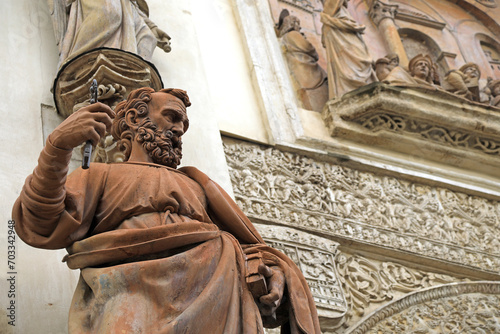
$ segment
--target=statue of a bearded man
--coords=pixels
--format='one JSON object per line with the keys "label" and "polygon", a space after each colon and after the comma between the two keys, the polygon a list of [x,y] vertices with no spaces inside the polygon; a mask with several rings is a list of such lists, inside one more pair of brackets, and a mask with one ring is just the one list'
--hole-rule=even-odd
{"label": "statue of a bearded man", "polygon": [[[190,104],[187,94],[182,90],[168,89],[157,92],[150,88],[141,88],[130,93],[128,99],[117,105],[116,113],[102,103],[89,105],[72,114],[49,135],[35,171],[28,178],[13,211],[18,236],[32,246],[49,249],[66,248],[69,254],[63,259],[71,269],[80,269],[80,278],[71,305],[69,320],[69,333],[205,333],[218,334],[263,333],[263,327],[281,327],[285,333],[321,333],[314,301],[302,273],[286,255],[267,246],[255,228],[230,197],[214,182],[194,167],[177,168],[182,156],[181,138],[189,126],[186,109]],[[112,164],[92,163],[89,169],[79,169],[67,176],[72,149],[88,140],[97,143],[109,130],[125,152],[126,162]]]}

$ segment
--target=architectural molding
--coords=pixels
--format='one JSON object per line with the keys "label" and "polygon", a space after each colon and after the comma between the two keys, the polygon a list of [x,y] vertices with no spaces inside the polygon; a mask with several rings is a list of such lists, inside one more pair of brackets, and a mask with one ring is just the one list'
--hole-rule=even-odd
{"label": "architectural molding", "polygon": [[500,252],[499,223],[500,203],[480,197],[454,191],[444,188],[424,185],[388,176],[382,176],[316,160],[296,154],[237,141],[225,140],[225,151],[237,203],[252,220],[293,227],[331,238],[342,243],[355,242],[388,252],[401,252],[418,263],[427,260],[438,261],[435,266],[442,269],[444,262],[448,268],[456,266],[455,271],[460,272],[468,268],[473,271],[498,275],[500,264]]}
{"label": "architectural molding", "polygon": [[329,102],[322,115],[331,135],[391,151],[396,151],[425,159],[495,176],[500,175],[500,114],[498,108],[466,101],[450,93],[430,88],[418,87],[396,87],[379,83],[375,83],[347,94],[341,99]]}

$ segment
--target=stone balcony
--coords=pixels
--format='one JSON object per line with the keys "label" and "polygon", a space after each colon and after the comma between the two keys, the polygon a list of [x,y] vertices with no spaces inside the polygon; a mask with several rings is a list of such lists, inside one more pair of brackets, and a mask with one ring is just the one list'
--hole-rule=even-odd
{"label": "stone balcony", "polygon": [[419,87],[399,87],[378,83],[374,83],[346,94],[340,99],[329,101],[325,107],[322,115],[331,136],[389,151],[393,151],[452,166],[496,177],[500,176],[500,109],[492,106],[471,102],[444,91]]}

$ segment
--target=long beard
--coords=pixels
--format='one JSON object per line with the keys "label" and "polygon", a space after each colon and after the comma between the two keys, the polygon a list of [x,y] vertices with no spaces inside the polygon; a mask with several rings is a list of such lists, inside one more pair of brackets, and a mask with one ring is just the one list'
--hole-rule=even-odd
{"label": "long beard", "polygon": [[142,145],[152,159],[154,163],[170,167],[175,168],[180,164],[182,157],[182,142],[179,138],[175,137],[170,130],[162,131],[164,132],[158,130],[156,124],[154,124],[148,116],[139,126],[136,135],[135,140]]}

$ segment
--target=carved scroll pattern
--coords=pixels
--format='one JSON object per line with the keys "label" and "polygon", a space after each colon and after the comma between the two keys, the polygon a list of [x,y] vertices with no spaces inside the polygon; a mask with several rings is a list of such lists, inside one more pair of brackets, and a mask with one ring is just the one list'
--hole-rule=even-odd
{"label": "carved scroll pattern", "polygon": [[392,262],[381,262],[375,261],[356,255],[351,255],[344,253],[339,253],[336,258],[338,271],[349,306],[349,311],[346,317],[344,327],[351,325],[359,320],[364,315],[367,308],[374,305],[377,307],[399,297],[407,293],[416,291],[433,286],[461,281],[451,276],[415,270]]}
{"label": "carved scroll pattern", "polygon": [[343,317],[347,310],[347,306],[345,298],[340,286],[334,260],[336,253],[337,244],[332,241],[318,237],[299,231],[277,226],[268,226],[260,224],[255,224],[259,231],[264,237],[266,243],[272,247],[281,251],[296,263],[304,275],[310,288],[317,306],[337,312],[339,318]]}
{"label": "carved scroll pattern", "polygon": [[500,267],[500,203],[446,189],[422,185],[390,177],[383,177],[327,163],[318,162],[306,157],[273,149],[263,149],[256,145],[240,142],[225,142],[225,150],[237,203],[249,217],[270,222],[303,228],[321,233],[405,251],[434,258],[445,260],[496,273]]}
{"label": "carved scroll pattern", "polygon": [[500,141],[492,139],[477,136],[469,133],[465,133],[410,119],[400,116],[396,116],[388,114],[375,114],[355,121],[365,128],[374,132],[382,130],[387,130],[395,132],[405,132],[422,138],[428,140],[455,147],[461,147],[475,150],[479,150],[487,154],[496,155],[500,155]]}
{"label": "carved scroll pattern", "polygon": [[430,288],[420,292],[413,293],[380,309],[357,326],[348,331],[349,334],[407,333],[419,334],[424,333],[500,333],[500,285],[496,282],[487,282],[480,282],[451,284]]}

